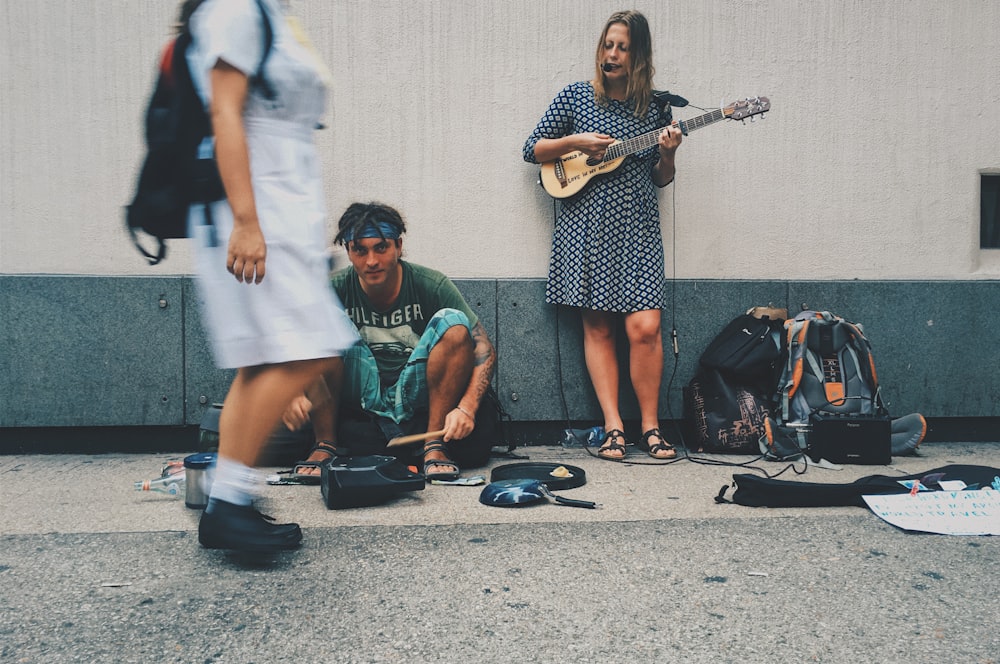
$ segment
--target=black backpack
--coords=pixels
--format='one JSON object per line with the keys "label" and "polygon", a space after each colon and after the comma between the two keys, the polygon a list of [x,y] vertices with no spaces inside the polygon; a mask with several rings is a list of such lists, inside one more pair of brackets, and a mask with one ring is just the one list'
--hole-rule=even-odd
{"label": "black backpack", "polygon": [[783,350],[780,331],[787,311],[771,308],[754,308],[730,321],[711,341],[700,357],[696,373],[684,390],[685,419],[689,427],[690,450],[716,453],[757,454],[760,440],[765,433],[765,422],[773,413],[771,398],[777,377],[781,370]]}
{"label": "black backpack", "polygon": [[[187,219],[191,204],[202,204],[206,217],[206,223],[211,224],[210,204],[223,199],[225,194],[215,159],[210,118],[192,82],[186,55],[192,40],[188,18],[201,2],[187,2],[182,11],[180,33],[164,49],[154,90],[145,115],[146,156],[141,169],[134,197],[125,214],[126,227],[134,244],[151,265],[157,265],[166,255],[166,240],[187,237]],[[268,99],[274,99],[274,93],[263,77],[263,70],[273,44],[273,30],[261,0],[257,0],[264,26],[264,50],[259,66],[250,84],[259,87]],[[155,254],[145,249],[139,241],[139,230],[158,240],[158,248]]]}

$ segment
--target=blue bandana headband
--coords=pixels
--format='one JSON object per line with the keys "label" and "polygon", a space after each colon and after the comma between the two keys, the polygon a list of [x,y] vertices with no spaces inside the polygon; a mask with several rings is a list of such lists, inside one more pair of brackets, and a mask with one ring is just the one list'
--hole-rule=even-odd
{"label": "blue bandana headband", "polygon": [[349,233],[343,237],[343,242],[348,243],[357,240],[373,238],[383,238],[393,240],[400,238],[400,234],[396,226],[387,222],[370,222],[364,226],[356,233]]}

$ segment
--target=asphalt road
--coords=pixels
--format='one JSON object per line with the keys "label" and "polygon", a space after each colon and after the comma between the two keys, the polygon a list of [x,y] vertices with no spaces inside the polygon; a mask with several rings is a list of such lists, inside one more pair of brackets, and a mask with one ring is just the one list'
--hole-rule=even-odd
{"label": "asphalt road", "polygon": [[[590,459],[583,451],[532,446],[530,459],[577,465],[587,470],[587,485],[560,493],[602,504],[596,511],[546,504],[501,509],[478,504],[479,487],[431,486],[380,506],[328,511],[316,486],[269,486],[266,507],[277,518],[301,522],[306,533],[303,548],[268,561],[249,561],[198,547],[197,514],[177,498],[133,491],[132,481],[157,475],[166,455],[0,456],[0,660],[17,662],[644,662],[1000,662],[1000,545],[997,538],[905,533],[859,507],[772,509],[715,504],[713,497],[741,469],[683,461],[667,466],[623,465]],[[928,445],[921,458],[896,459],[892,466],[849,466],[839,471],[812,468],[796,480],[841,483],[869,474],[910,474],[953,463],[1000,467],[1000,445],[989,443]],[[783,465],[757,463],[772,474]],[[747,457],[713,457],[744,462]]]}

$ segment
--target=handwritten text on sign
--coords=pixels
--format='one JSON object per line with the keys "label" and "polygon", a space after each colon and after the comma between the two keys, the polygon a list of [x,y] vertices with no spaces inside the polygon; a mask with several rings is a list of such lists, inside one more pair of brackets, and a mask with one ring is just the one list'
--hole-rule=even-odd
{"label": "handwritten text on sign", "polygon": [[870,509],[878,516],[893,525],[906,530],[953,535],[1000,535],[1000,491],[988,490],[957,491],[956,492],[936,491],[921,492],[914,495],[907,494],[862,496]]}

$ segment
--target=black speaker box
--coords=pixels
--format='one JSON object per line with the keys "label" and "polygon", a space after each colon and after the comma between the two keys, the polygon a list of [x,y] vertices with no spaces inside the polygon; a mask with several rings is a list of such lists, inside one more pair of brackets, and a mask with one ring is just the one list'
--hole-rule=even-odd
{"label": "black speaker box", "polygon": [[404,492],[424,490],[425,480],[423,475],[411,472],[402,462],[392,456],[370,455],[357,457],[334,457],[321,466],[321,489],[324,501],[328,509],[339,509],[373,505],[385,502]]}
{"label": "black speaker box", "polygon": [[889,415],[848,415],[824,413],[816,413],[810,417],[811,429],[807,437],[808,444],[807,455],[815,461],[821,458],[836,464],[883,465],[891,463],[891,423]]}

